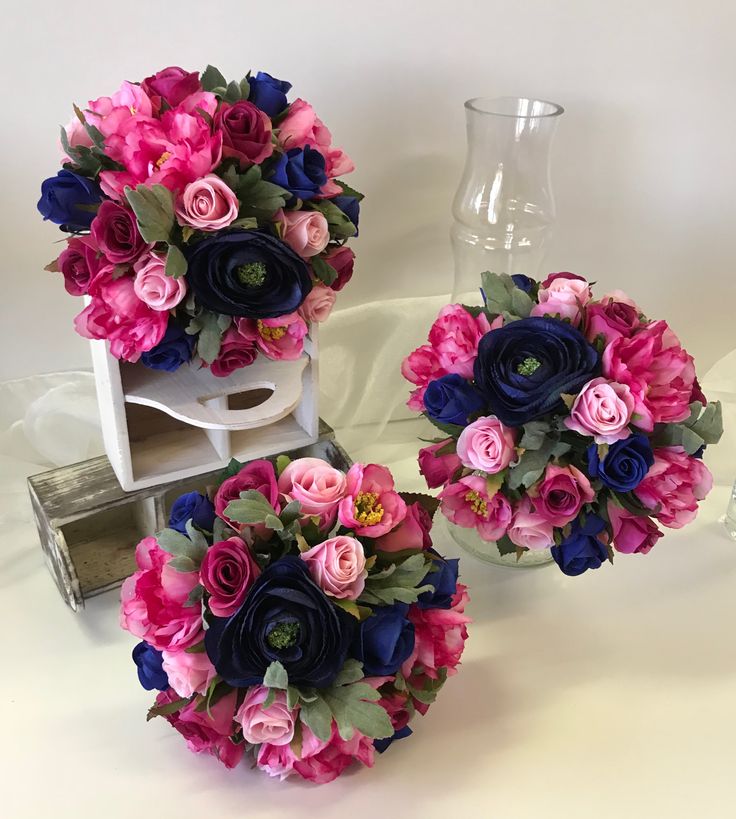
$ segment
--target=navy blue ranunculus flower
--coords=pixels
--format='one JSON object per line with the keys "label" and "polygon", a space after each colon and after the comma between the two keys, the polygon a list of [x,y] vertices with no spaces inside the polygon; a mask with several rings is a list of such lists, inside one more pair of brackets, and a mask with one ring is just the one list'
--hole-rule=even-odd
{"label": "navy blue ranunculus flower", "polygon": [[356,237],[358,234],[357,230],[359,223],[360,203],[358,199],[352,196],[344,195],[339,195],[329,200],[340,209],[356,227]]}
{"label": "navy blue ranunculus flower", "polygon": [[413,732],[411,728],[407,725],[402,728],[395,731],[393,735],[387,738],[374,740],[374,749],[380,753],[384,753],[393,742],[410,736]]}
{"label": "navy blue ranunculus flower", "polygon": [[164,690],[168,688],[169,684],[168,677],[162,666],[162,653],[143,640],[135,646],[132,652],[132,657],[137,667],[138,678],[144,689],[149,690],[157,689]]}
{"label": "navy blue ranunculus flower", "polygon": [[277,79],[265,72],[258,71],[256,75],[248,79],[250,90],[248,99],[270,117],[274,117],[283,111],[287,105],[287,99],[286,95],[292,87],[291,83]]}
{"label": "navy blue ranunculus flower", "polygon": [[268,666],[275,661],[280,662],[287,671],[290,684],[323,688],[329,686],[343,666],[358,623],[354,617],[333,604],[311,578],[306,565],[299,557],[287,555],[268,566],[251,587],[241,608],[229,618],[214,618],[205,635],[206,652],[219,674],[229,685],[243,687],[261,683]]}
{"label": "navy blue ranunculus flower", "polygon": [[452,603],[452,599],[455,594],[458,580],[459,560],[442,558],[435,550],[431,549],[427,553],[434,555],[437,559],[433,561],[434,571],[430,571],[419,585],[431,584],[434,588],[433,592],[428,591],[419,595],[417,603],[420,608],[450,609]]}
{"label": "navy blue ranunculus flower", "polygon": [[318,151],[308,146],[289,150],[280,157],[274,168],[273,173],[269,181],[291,192],[294,196],[306,201],[316,197],[327,180],[324,156]]}
{"label": "navy blue ranunculus flower", "polygon": [[313,287],[307,264],[286,244],[270,234],[252,230],[235,230],[208,238],[195,245],[188,255],[188,265],[186,277],[198,303],[211,311],[227,315],[257,319],[272,318],[294,312],[302,303]]}
{"label": "navy blue ranunculus flower", "polygon": [[194,525],[201,529],[209,532],[213,530],[215,515],[214,506],[208,497],[198,492],[194,491],[182,495],[175,500],[171,509],[168,527],[186,535],[186,524],[190,519]]}
{"label": "navy blue ranunculus flower", "polygon": [[469,415],[481,411],[484,405],[483,399],[477,390],[464,378],[458,374],[449,374],[436,379],[429,383],[425,392],[424,399],[425,410],[430,418],[441,423],[467,426]]}
{"label": "navy blue ranunculus flower", "polygon": [[360,627],[352,647],[352,655],[363,663],[363,670],[367,676],[384,676],[393,675],[414,650],[415,638],[414,625],[407,619],[408,605],[403,603],[395,603],[390,606],[377,607],[367,619],[361,622]]}
{"label": "navy blue ranunculus flower", "polygon": [[523,274],[513,274],[511,278],[515,286],[519,289],[527,293],[528,293],[532,290],[535,283],[533,279]]}
{"label": "navy blue ranunculus flower", "polygon": [[634,434],[611,444],[605,457],[601,460],[599,456],[598,447],[593,443],[587,451],[589,473],[592,478],[599,478],[604,485],[619,492],[628,492],[638,487],[655,461],[650,442],[646,436],[639,434]]}
{"label": "navy blue ranunculus flower", "polygon": [[597,569],[608,557],[607,546],[597,537],[607,528],[605,523],[599,516],[590,514],[586,516],[584,524],[579,524],[579,519],[573,522],[571,533],[564,539],[560,545],[556,545],[551,548],[551,554],[563,573],[570,576],[577,576],[590,569]]}
{"label": "navy blue ranunculus flower", "polygon": [[151,369],[175,372],[181,365],[190,361],[192,357],[195,340],[195,336],[187,334],[182,326],[170,319],[164,337],[156,346],[142,354],[140,360],[142,364]]}
{"label": "navy blue ranunculus flower", "polygon": [[584,384],[599,374],[600,364],[598,353],[579,331],[566,322],[548,317],[528,317],[488,332],[481,339],[474,367],[475,384],[492,412],[506,425],[517,427],[551,412],[565,410],[561,395],[579,392]]}
{"label": "navy blue ranunculus flower", "polygon": [[101,189],[94,181],[65,169],[61,169],[56,175],[43,181],[41,188],[41,195],[37,207],[43,218],[61,226],[62,230],[71,232],[89,229],[102,197]]}

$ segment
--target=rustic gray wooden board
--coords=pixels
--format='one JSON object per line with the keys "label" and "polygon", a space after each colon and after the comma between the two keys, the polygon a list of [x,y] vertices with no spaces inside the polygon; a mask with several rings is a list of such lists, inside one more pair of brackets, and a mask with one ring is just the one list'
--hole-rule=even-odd
{"label": "rustic gray wooden board", "polygon": [[[29,477],[28,484],[35,519],[48,567],[65,602],[75,611],[84,607],[85,599],[118,587],[135,569],[135,546],[143,538],[167,526],[169,509],[174,499],[186,491],[202,491],[215,480],[221,469],[128,493],[122,490],[108,459],[103,456]],[[317,443],[285,453],[292,457],[317,457],[325,459],[338,469],[347,470],[351,464],[350,458],[334,438],[334,431],[321,418]]]}

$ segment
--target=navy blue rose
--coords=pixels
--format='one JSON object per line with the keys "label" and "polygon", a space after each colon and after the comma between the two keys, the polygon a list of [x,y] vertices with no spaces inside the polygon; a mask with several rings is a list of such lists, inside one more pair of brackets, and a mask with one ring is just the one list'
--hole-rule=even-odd
{"label": "navy blue rose", "polygon": [[270,234],[249,230],[235,230],[208,238],[195,245],[188,255],[188,267],[186,277],[198,304],[214,312],[232,316],[260,319],[277,317],[296,311],[311,290],[312,282],[307,265],[290,247]]}
{"label": "navy blue rose", "polygon": [[38,202],[37,207],[43,218],[61,226],[62,230],[71,232],[89,229],[96,214],[97,208],[103,197],[99,187],[94,181],[65,169],[61,169],[56,175],[43,181],[41,188],[41,197]]}
{"label": "navy blue rose", "polygon": [[283,111],[287,105],[287,99],[286,95],[292,87],[291,83],[277,79],[265,72],[258,71],[256,75],[248,79],[250,90],[248,99],[270,117],[274,117]]}
{"label": "navy blue rose", "polygon": [[327,180],[324,156],[318,151],[308,146],[292,149],[281,155],[275,166],[271,177],[269,181],[291,192],[293,196],[306,201],[316,197]]}
{"label": "navy blue rose", "polygon": [[168,527],[186,535],[186,524],[190,519],[194,525],[201,529],[209,532],[213,530],[215,515],[214,506],[208,497],[195,491],[181,495],[175,500],[171,509]]}
{"label": "navy blue rose", "polygon": [[287,672],[290,683],[321,688],[329,686],[344,665],[357,623],[354,617],[333,604],[311,578],[305,563],[299,557],[287,555],[266,568],[251,587],[241,608],[229,618],[214,618],[205,635],[206,651],[219,675],[230,685],[243,687],[261,683],[268,666],[275,661],[281,662]]}
{"label": "navy blue rose", "polygon": [[400,602],[392,605],[375,608],[370,616],[361,623],[352,648],[352,655],[363,663],[364,673],[368,676],[386,676],[395,674],[414,649],[415,639],[414,625],[407,619],[408,605]]}
{"label": "navy blue rose", "polygon": [[394,732],[394,733],[391,737],[383,739],[378,739],[374,740],[374,749],[380,753],[384,753],[393,742],[410,736],[413,732],[411,728],[407,725],[402,728]]}
{"label": "navy blue rose", "polygon": [[360,204],[357,198],[345,195],[339,195],[329,200],[340,209],[356,227],[356,236],[359,234],[357,230],[359,223]]}
{"label": "navy blue rose", "polygon": [[144,689],[149,690],[157,689],[164,690],[169,687],[168,677],[162,666],[162,653],[143,640],[133,648],[132,657],[137,667],[138,678]]}
{"label": "navy blue rose", "polygon": [[592,478],[598,478],[605,486],[623,493],[631,491],[640,484],[655,461],[650,443],[646,435],[634,434],[623,440],[617,441],[611,444],[604,458],[600,459],[597,445],[592,444],[587,451],[589,473]]}
{"label": "navy blue rose", "polygon": [[568,323],[550,317],[529,317],[508,324],[485,334],[479,343],[478,354],[474,367],[475,384],[493,413],[507,426],[517,427],[551,412],[563,412],[566,408],[561,398],[562,394],[574,394],[599,373],[599,355],[580,332]]}
{"label": "navy blue rose", "polygon": [[195,336],[187,334],[183,327],[170,319],[165,334],[161,341],[156,346],[142,354],[140,360],[142,364],[151,369],[175,372],[181,365],[190,361],[192,357],[195,340]]}
{"label": "navy blue rose", "polygon": [[452,603],[452,599],[455,594],[458,580],[459,559],[445,559],[432,549],[427,551],[436,557],[432,565],[435,571],[430,571],[419,585],[421,586],[429,584],[435,588],[433,592],[427,591],[420,595],[417,602],[420,608],[450,609]]}
{"label": "navy blue rose", "polygon": [[484,405],[483,399],[476,389],[468,381],[458,374],[449,374],[434,380],[428,384],[424,397],[424,404],[427,415],[432,419],[444,424],[467,425],[469,415],[481,411]]}
{"label": "navy blue rose", "polygon": [[527,293],[531,292],[534,286],[535,280],[523,274],[513,274],[511,278],[515,286],[519,289]]}
{"label": "navy blue rose", "polygon": [[608,557],[607,547],[598,537],[606,528],[605,522],[596,515],[587,515],[584,524],[580,524],[579,519],[573,522],[571,533],[564,539],[560,545],[556,545],[551,548],[552,557],[565,575],[575,576],[579,575],[590,569],[597,569]]}

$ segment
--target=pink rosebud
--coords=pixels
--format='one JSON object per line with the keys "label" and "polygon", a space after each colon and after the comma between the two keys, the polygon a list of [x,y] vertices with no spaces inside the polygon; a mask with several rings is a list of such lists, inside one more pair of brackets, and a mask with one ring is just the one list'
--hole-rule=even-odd
{"label": "pink rosebud", "polygon": [[265,709],[263,705],[269,694],[270,689],[262,685],[254,685],[248,689],[242,704],[235,716],[235,721],[241,724],[246,742],[256,745],[267,743],[276,746],[288,745],[293,738],[295,729],[296,713],[287,707],[285,694],[281,690],[276,693],[272,703]]}
{"label": "pink rosebud", "polygon": [[253,164],[260,164],[273,153],[271,119],[253,103],[243,100],[232,104],[222,102],[215,116],[215,129],[222,133],[223,145],[223,156],[237,159],[241,168],[245,168]]}
{"label": "pink rosebud", "polygon": [[344,245],[329,250],[323,259],[336,271],[337,275],[335,280],[330,286],[333,291],[338,292],[344,288],[349,282],[353,275],[355,255],[351,248]]}
{"label": "pink rosebud", "polygon": [[206,231],[216,231],[226,227],[237,218],[239,206],[238,198],[228,185],[219,177],[213,174],[209,174],[204,177],[187,184],[182,194],[177,198],[175,211],[180,224]]}
{"label": "pink rosebud", "polygon": [[278,488],[284,498],[285,503],[295,500],[301,504],[302,513],[305,517],[318,516],[321,520],[322,528],[330,528],[334,520],[338,505],[346,494],[347,483],[345,474],[318,458],[300,458],[289,463],[279,477]]}
{"label": "pink rosebud", "polygon": [[557,273],[548,277],[541,285],[538,294],[538,304],[533,305],[531,316],[558,315],[563,319],[568,319],[576,327],[580,322],[582,308],[587,304],[591,297],[590,287],[585,279],[574,274],[566,273]]}
{"label": "pink rosebud", "polygon": [[596,444],[610,444],[630,436],[628,426],[635,408],[635,400],[628,386],[614,382],[610,382],[603,378],[596,378],[587,383],[574,400],[569,416],[564,421],[567,428],[586,436],[593,436]]}
{"label": "pink rosebud", "polygon": [[516,457],[515,441],[516,437],[515,431],[502,423],[494,416],[488,416],[479,418],[463,429],[458,439],[457,446],[457,453],[464,466],[474,470],[480,470],[489,474],[496,474],[506,468]]}
{"label": "pink rosebud", "polygon": [[375,538],[387,533],[401,522],[406,517],[406,504],[395,490],[393,477],[388,469],[380,465],[355,463],[349,470],[346,477],[346,492],[338,507],[338,517],[342,525],[354,530],[356,535]]}
{"label": "pink rosebud", "polygon": [[235,475],[225,480],[218,489],[214,499],[215,512],[223,520],[234,529],[238,531],[242,525],[229,519],[225,513],[225,509],[232,500],[240,499],[240,493],[249,490],[255,490],[261,493],[276,511],[280,513],[279,494],[274,467],[268,460],[254,460],[247,464]]}
{"label": "pink rosebud", "polygon": [[452,522],[464,528],[475,528],[482,539],[492,543],[506,534],[512,518],[512,507],[507,498],[500,492],[489,495],[486,479],[477,475],[467,475],[455,483],[448,484],[439,495],[442,513]]}
{"label": "pink rosebud", "polygon": [[374,748],[373,741],[355,730],[350,740],[342,740],[334,724],[331,739],[316,753],[305,755],[294,761],[293,768],[301,777],[316,784],[325,784],[334,780],[347,768],[356,761],[360,761],[365,766],[372,767],[374,763]]}
{"label": "pink rosebud", "polygon": [[614,340],[621,337],[630,338],[642,325],[639,308],[632,303],[615,299],[613,295],[606,296],[599,302],[589,303],[586,308],[586,338],[592,342],[599,336],[603,336],[606,346]]}
{"label": "pink rosebud", "polygon": [[209,595],[208,607],[216,617],[229,617],[239,609],[255,579],[260,575],[260,570],[244,541],[237,537],[232,537],[226,540],[214,543],[206,552],[200,568],[200,581]]}
{"label": "pink rosebud", "polygon": [[407,506],[406,516],[400,525],[386,534],[376,539],[375,548],[384,552],[395,552],[410,549],[415,550],[425,550],[432,547],[430,532],[432,525],[432,518],[421,503],[416,502]]}
{"label": "pink rosebud", "polygon": [[326,248],[330,238],[328,223],[323,214],[318,211],[283,211],[280,215],[280,220],[283,226],[282,239],[300,256],[306,259],[316,256]]}
{"label": "pink rosebud", "polygon": [[425,478],[428,488],[437,488],[447,483],[462,465],[457,453],[452,451],[439,455],[439,451],[444,449],[453,440],[449,438],[445,440],[420,449],[418,456],[419,471]]}
{"label": "pink rosebud", "polygon": [[210,365],[210,370],[216,377],[226,377],[241,368],[248,366],[254,362],[258,353],[258,348],[252,332],[241,333],[240,325],[237,321],[228,328],[223,336],[217,358]]}
{"label": "pink rosebud", "polygon": [[141,87],[150,98],[156,111],[160,110],[162,101],[166,102],[170,108],[176,108],[189,96],[201,90],[198,72],[188,72],[181,68],[172,66],[161,70],[143,80]]}
{"label": "pink rosebud", "polygon": [[356,600],[364,589],[367,572],[364,552],[361,543],[353,537],[341,535],[326,540],[301,553],[300,557],[306,563],[313,580],[326,594],[339,599]]}
{"label": "pink rosebud", "polygon": [[313,322],[320,323],[324,321],[329,317],[336,300],[336,291],[320,282],[316,282],[313,286],[302,305],[299,309],[299,313],[306,322]]}
{"label": "pink rosebud", "polygon": [[217,673],[208,656],[205,652],[199,652],[189,653],[183,650],[165,650],[161,653],[163,658],[162,666],[169,680],[169,684],[180,697],[189,698],[195,693],[204,694],[211,681]]}
{"label": "pink rosebud", "polygon": [[98,249],[93,237],[89,235],[80,237],[74,237],[67,240],[67,246],[57,259],[56,266],[63,276],[65,289],[72,295],[77,296],[87,294],[91,284],[103,266],[104,259],[98,259]]}
{"label": "pink rosebud", "polygon": [[273,360],[296,360],[302,355],[304,347],[304,340],[308,332],[307,324],[299,313],[296,312],[274,318],[260,320],[246,319],[236,319],[236,326],[241,336],[252,340],[260,351]]}
{"label": "pink rosebud", "polygon": [[524,496],[514,512],[513,520],[508,530],[508,537],[518,547],[533,550],[540,550],[548,548],[553,545],[553,525],[547,518],[533,510],[531,501],[528,496]]}
{"label": "pink rosebud", "polygon": [[583,505],[593,501],[595,494],[587,477],[578,469],[571,465],[565,467],[549,464],[546,468],[543,478],[528,494],[534,498],[535,512],[554,526],[562,526],[571,521],[577,516]]}
{"label": "pink rosebud", "polygon": [[444,373],[456,373],[466,378],[473,378],[473,367],[478,351],[478,344],[483,335],[491,329],[486,315],[482,313],[475,319],[462,305],[454,304],[442,308],[429,333],[429,342],[435,353],[440,367]]}
{"label": "pink rosebud", "polygon": [[182,301],[187,291],[187,285],[184,277],[175,278],[166,275],[165,268],[166,264],[165,257],[152,251],[150,254],[139,259],[134,266],[136,273],[134,281],[134,291],[137,296],[152,309],[159,311],[168,311],[172,309]]}
{"label": "pink rosebud", "polygon": [[662,536],[662,533],[651,518],[630,513],[613,503],[608,503],[608,515],[612,528],[614,548],[619,552],[629,554],[636,553],[647,554]]}
{"label": "pink rosebud", "polygon": [[108,261],[114,264],[121,264],[134,261],[149,247],[140,234],[135,216],[132,211],[114,202],[107,200],[101,204],[91,226],[91,233],[100,251],[104,254]]}
{"label": "pink rosebud", "polygon": [[[71,148],[80,147],[85,147],[90,148],[93,144],[92,140],[84,125],[75,114],[64,128],[68,144]],[[59,146],[62,152],[62,164],[72,160],[63,150],[61,143],[59,141]]]}

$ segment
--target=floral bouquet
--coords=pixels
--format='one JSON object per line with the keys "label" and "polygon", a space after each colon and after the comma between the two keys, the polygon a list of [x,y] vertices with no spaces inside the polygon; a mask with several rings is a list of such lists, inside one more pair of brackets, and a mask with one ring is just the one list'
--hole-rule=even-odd
{"label": "floral bouquet", "polygon": [[482,274],[483,307],[444,306],[429,333],[428,342],[405,358],[401,373],[416,386],[407,405],[425,416],[444,434],[419,452],[420,469],[430,488],[440,488],[441,511],[455,525],[476,530],[480,539],[496,543],[501,555],[516,553],[518,561],[530,550],[548,549],[564,574],[577,575],[613,559],[613,553],[647,553],[662,535],[658,525],[678,529],[691,521],[712,485],[712,477],[701,459],[706,445],[718,442],[722,431],[720,404],[706,402],[696,378],[694,363],[665,321],[648,319],[631,299],[619,291],[595,300],[588,281],[571,273],[555,273],[540,283],[522,275]]}
{"label": "floral bouquet", "polygon": [[168,529],[141,541],[136,550],[138,569],[122,587],[121,626],[143,640],[132,653],[145,689],[160,689],[148,718],[162,716],[183,735],[191,751],[211,753],[230,769],[248,752],[263,771],[282,779],[294,773],[319,784],[333,780],[355,760],[372,767],[374,754],[411,733],[408,724],[416,710],[424,715],[448,676],[456,672],[467,636],[466,587],[457,582],[458,560],[445,560],[431,548],[430,530],[434,498],[398,495],[389,470],[376,464],[354,464],[347,474],[314,457],[290,461],[283,455],[275,462],[232,463],[211,497],[192,492],[174,502]]}
{"label": "floral bouquet", "polygon": [[230,83],[210,65],[201,76],[176,67],[166,68],[138,83],[125,82],[115,94],[89,102],[61,132],[64,168],[43,183],[38,209],[44,217],[71,234],[61,255],[46,269],[62,273],[67,292],[87,298],[87,307],[74,319],[77,332],[87,338],[108,340],[112,356],[169,372],[194,359],[221,377],[252,363],[259,352],[273,359],[299,359],[310,322],[320,322],[329,315],[337,294],[352,277],[354,254],[344,243],[358,232],[360,194],[336,178],[355,168],[347,155],[333,146],[330,132],[305,100],[286,101],[291,85],[262,72]]}

